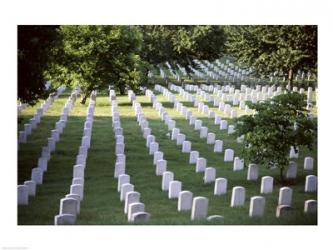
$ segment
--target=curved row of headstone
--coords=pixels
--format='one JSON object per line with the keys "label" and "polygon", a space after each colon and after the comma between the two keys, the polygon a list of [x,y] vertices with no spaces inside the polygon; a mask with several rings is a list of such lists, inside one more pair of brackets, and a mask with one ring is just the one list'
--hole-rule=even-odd
{"label": "curved row of headstone", "polygon": [[[224,107],[224,112],[227,113],[230,109],[225,102],[232,102],[232,105],[238,105],[239,100],[252,101],[252,103],[256,103],[257,101],[261,101],[278,95],[282,93],[282,87],[277,87],[276,91],[274,86],[263,86],[257,85],[255,89],[249,88],[242,84],[240,90],[236,89],[232,86],[220,86],[206,85],[202,84],[201,87],[195,88],[197,91],[197,95],[201,91],[204,95],[205,100],[209,102],[214,102],[214,106],[219,106],[219,110],[222,111],[221,106]],[[297,164],[291,160],[289,166],[287,170],[286,177],[288,179],[295,179],[297,172]],[[313,158],[308,156],[304,158],[304,170],[313,170]],[[298,146],[297,148],[291,147],[289,157],[291,159],[298,158],[299,150]],[[216,99],[212,96],[201,90],[201,88],[209,92],[213,92],[222,98],[222,102],[216,103]],[[183,89],[175,85],[171,85],[171,88],[179,92],[185,98],[188,94]],[[312,89],[313,88],[309,87],[307,97],[308,95],[308,102],[312,102]],[[210,112],[207,105],[202,107],[201,113],[207,113],[210,117]],[[232,128],[228,127],[228,134],[232,133],[234,129],[234,125],[228,125],[233,127]],[[224,93],[235,94],[231,98],[227,98],[226,94],[222,94]],[[218,116],[215,115],[215,124],[218,124]],[[237,138],[238,143],[242,141],[241,137]],[[300,93],[304,93],[304,89],[300,88]],[[205,106],[209,111],[204,112]],[[196,85],[190,85],[189,88]],[[293,90],[297,92],[297,88]],[[240,110],[242,105],[240,102]],[[252,170],[255,172],[257,170]],[[233,115],[230,116],[233,118]],[[227,110],[225,109],[227,106]]]}
{"label": "curved row of headstone", "polygon": [[[201,168],[205,171],[204,180],[205,183],[215,182],[214,191],[214,195],[223,195],[227,193],[227,179],[223,178],[215,178],[216,172],[214,168]],[[261,201],[265,198],[260,196],[259,196],[255,196],[251,198],[251,202],[250,207],[249,216],[253,217],[256,216],[262,216],[265,204],[265,203]],[[243,187],[237,186],[232,188],[232,196],[230,206],[233,207],[243,206],[245,201],[245,188]],[[272,180],[268,188],[267,179],[273,180],[272,177],[267,176],[263,178],[262,190],[261,193],[263,194],[272,192],[273,184]],[[147,95],[153,103],[153,106],[157,109],[162,113],[160,107],[161,104],[156,101],[156,98],[150,90],[146,92]],[[209,220],[217,219],[218,220],[223,218],[219,215],[213,215],[206,218]],[[197,162],[196,170],[200,170],[200,165],[201,161],[197,157],[196,164]],[[190,163],[195,163],[194,159],[190,156]],[[150,140],[150,134],[147,138],[147,145]],[[173,179],[173,175],[169,176],[168,173],[167,178]],[[169,115],[160,116],[165,118]],[[160,171],[158,166],[156,172]],[[192,209],[192,217],[194,213],[195,214]],[[193,151],[190,153],[193,154]],[[270,191],[268,190],[270,187]]]}
{"label": "curved row of headstone", "polygon": [[18,205],[28,205],[29,197],[34,197],[36,194],[37,185],[41,185],[43,182],[43,176],[47,169],[48,162],[51,157],[51,153],[55,151],[56,143],[60,140],[60,136],[62,133],[66,125],[68,115],[72,108],[80,91],[79,89],[75,89],[70,96],[67,101],[63,108],[63,112],[58,122],[56,122],[55,130],[51,130],[51,137],[48,138],[48,142],[46,146],[42,147],[41,155],[38,159],[37,167],[33,168],[31,172],[31,179],[24,182],[24,184],[17,187],[18,194],[17,199]]}
{"label": "curved row of headstone", "polygon": [[199,196],[197,197],[193,197],[193,192],[186,190],[182,190],[182,181],[176,180],[173,172],[167,170],[167,161],[164,157],[164,153],[159,150],[159,145],[155,138],[155,136],[151,134],[151,130],[149,127],[149,123],[145,116],[140,103],[136,99],[135,94],[131,91],[129,91],[129,98],[132,103],[133,108],[139,125],[143,134],[143,136],[146,140],[146,146],[149,150],[149,155],[153,155],[153,163],[155,166],[155,176],[162,176],[162,180],[161,187],[162,191],[168,192],[168,199],[178,199],[177,208],[178,212],[191,210],[191,220],[206,219],[208,211],[208,198]]}
{"label": "curved row of headstone", "polygon": [[83,134],[78,154],[76,158],[76,163],[73,167],[73,176],[69,194],[66,194],[64,198],[60,199],[60,203],[59,214],[54,216],[54,225],[58,225],[75,224],[77,217],[80,213],[80,207],[84,197],[84,176],[88,151],[91,145],[91,137],[92,129],[94,118],[93,119],[96,102],[96,98],[97,92],[93,90],[90,96],[89,103],[87,110],[87,114],[84,126]]}
{"label": "curved row of headstone", "polygon": [[51,95],[47,98],[48,99],[42,103],[39,109],[38,107],[34,115],[29,121],[29,123],[24,124],[24,130],[19,131],[18,143],[26,143],[27,141],[27,136],[31,134],[37,127],[40,122],[41,117],[43,116],[44,112],[46,112],[53,103],[59,96],[59,95],[65,91],[66,87],[63,85],[57,89],[57,91],[55,95]]}
{"label": "curved row of headstone", "polygon": [[116,95],[114,90],[110,90],[110,94],[109,94],[111,106],[112,119],[112,123],[114,134],[116,141],[115,151],[116,159],[115,167],[114,178],[118,178],[117,190],[120,194],[120,200],[124,205],[124,213],[127,217],[128,222],[150,221],[151,213],[145,212],[145,204],[140,201],[141,194],[134,190],[134,186],[131,182],[131,176],[126,174],[126,162],[125,147],[123,131],[121,124],[120,115],[118,111],[118,104],[116,99]]}
{"label": "curved row of headstone", "polygon": [[[163,93],[163,95],[167,97],[169,101],[173,102],[175,107],[177,111],[184,115],[185,119],[188,120],[190,125],[194,125],[194,130],[199,131],[200,135],[198,136],[201,138],[207,138],[207,144],[211,144],[214,145],[213,151],[216,153],[219,153],[223,151],[223,140],[216,140],[216,136],[215,133],[209,133],[209,132],[207,127],[202,126],[202,120],[196,118],[189,109],[182,105],[182,103],[176,100],[176,97],[170,91],[163,87],[159,85],[155,85],[155,90]],[[171,138],[175,139],[180,132],[180,130],[175,127],[175,121],[168,116],[164,118],[165,114],[162,113],[165,111],[162,105],[158,104],[156,108],[161,116],[162,120],[164,120],[168,126],[169,130],[171,130],[172,134]],[[234,171],[238,171],[243,169],[244,165],[244,161],[238,157],[234,157],[234,149],[226,149],[225,152],[224,162],[230,162],[234,161]],[[176,143],[181,143],[185,141],[185,135],[181,134],[181,140]],[[152,91],[147,91],[148,95],[153,95]],[[184,146],[186,148],[188,143],[190,149],[190,145],[187,141]],[[205,161],[203,159],[201,164],[205,165]],[[195,153],[193,153],[194,161],[195,159]]]}
{"label": "curved row of headstone", "polygon": [[[200,137],[202,134],[202,130],[204,130],[203,136],[207,135],[207,144],[209,140],[209,133],[213,141],[215,134],[208,132],[206,127],[202,127],[202,121],[195,118],[190,111],[179,102],[175,101],[175,108],[184,115],[186,119],[189,119],[191,125],[191,118],[194,123],[195,129],[200,130]],[[207,109],[206,113],[210,114],[213,113],[213,116],[207,115],[213,118],[215,114],[215,123],[216,125],[220,123],[220,129],[227,129],[227,120],[222,120],[215,112],[209,111],[208,105],[203,105]],[[297,172],[297,165],[294,161],[290,161],[290,163],[286,173],[286,179],[295,179]],[[257,170],[257,166],[250,164],[248,172],[248,180],[255,180],[259,174],[256,174]],[[304,157],[304,170],[313,170],[313,157]],[[244,165],[242,160],[235,156],[234,169],[235,171],[243,169]],[[185,93],[186,98],[193,99],[189,94],[183,91],[180,87],[175,85],[171,85],[172,89],[181,93]],[[298,158],[299,149],[297,146],[297,153],[294,148],[295,147],[291,147],[290,152],[290,159]],[[173,94],[161,86],[155,87],[161,92],[162,88],[162,93],[167,96]],[[235,126],[230,124],[228,127],[228,134],[232,134],[234,132]],[[237,137],[237,143],[241,143],[244,137]],[[277,90],[277,91],[273,93],[274,96],[279,94],[281,90]],[[199,112],[205,113],[204,110],[199,108]],[[233,93],[234,89],[231,91],[228,89],[225,91]],[[249,88],[247,88],[243,91],[249,91]]]}
{"label": "curved row of headstone", "polygon": [[[223,178],[219,178],[215,179],[215,175],[216,172],[214,168],[206,168],[206,159],[202,158],[197,158],[197,153],[192,151],[190,154],[190,163],[196,163],[196,171],[204,171],[205,175],[204,179],[205,183],[213,182],[215,180],[214,195],[222,195],[226,193],[227,187],[227,179]],[[234,187],[232,193],[232,197],[231,206],[243,206],[245,201],[245,188],[241,187]],[[256,205],[261,207],[260,211],[262,211],[261,215],[263,215],[263,208],[265,205],[263,198],[265,197],[257,196],[251,198],[250,210],[250,216],[259,216],[254,208]],[[261,180],[261,185],[260,190],[261,194],[271,193],[273,188],[273,177],[267,176],[263,176]],[[249,164],[247,175],[247,180],[250,181],[257,180],[259,175],[259,167],[255,164]],[[308,175],[306,178],[305,190],[312,190],[311,193],[316,191],[316,176],[311,176],[308,182]],[[244,169],[244,162],[236,156],[234,162],[234,171],[238,171]],[[160,105],[162,104],[158,104],[153,106],[158,110],[161,115],[162,119],[168,119],[168,115],[163,115],[163,106]],[[171,125],[173,125],[171,138],[177,138],[176,134],[179,134],[180,130],[175,127],[175,123]],[[148,90],[146,93],[150,99],[153,103],[156,98],[151,91]],[[287,179],[292,177],[289,173],[293,171],[289,168],[287,172]],[[188,146],[185,140],[182,150]],[[169,100],[175,100],[172,95],[169,95]],[[188,118],[186,114],[188,114],[186,110],[183,114]],[[183,143],[185,139],[184,136],[181,136]],[[164,90],[164,93],[171,94],[167,92],[169,90]],[[308,188],[310,184],[311,188]],[[281,196],[284,194],[282,192]],[[167,124],[169,125],[168,120]],[[252,210],[255,212],[251,212]]]}

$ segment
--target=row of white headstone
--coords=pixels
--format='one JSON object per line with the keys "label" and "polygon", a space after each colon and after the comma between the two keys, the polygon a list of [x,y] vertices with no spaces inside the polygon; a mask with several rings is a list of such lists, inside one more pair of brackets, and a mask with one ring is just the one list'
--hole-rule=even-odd
{"label": "row of white headstone", "polygon": [[79,93],[79,89],[75,89],[70,96],[67,101],[63,109],[63,111],[59,121],[57,122],[54,130],[51,130],[51,136],[48,140],[48,144],[44,147],[42,147],[42,151],[41,155],[38,159],[37,167],[33,168],[31,174],[31,179],[26,181],[25,181],[23,185],[18,185],[18,190],[17,199],[18,205],[28,205],[30,195],[32,197],[36,196],[36,191],[37,185],[41,185],[43,182],[43,175],[47,170],[48,162],[51,158],[51,154],[55,149],[56,144],[60,139],[60,137],[67,122],[67,117],[75,102],[76,98]]}
{"label": "row of white headstone", "polygon": [[[131,180],[130,175],[126,175],[126,165],[125,144],[124,139],[123,130],[121,126],[120,115],[118,111],[118,104],[116,99],[116,95],[114,90],[110,90],[109,96],[110,98],[112,118],[112,123],[116,144],[115,151],[116,159],[114,177],[119,179],[118,180],[117,190],[120,194],[120,201],[124,203],[124,213],[127,217],[128,222],[132,222],[147,221],[150,219],[151,215],[145,211],[145,204],[140,201],[141,194],[134,190],[134,185],[129,181]],[[129,91],[128,94],[130,101],[133,97],[131,91]]]}
{"label": "row of white headstone", "polygon": [[[140,104],[138,101],[133,101],[133,107],[139,124],[143,133],[143,137],[146,139],[146,145],[149,149],[149,154],[153,156],[153,163],[155,166],[155,172],[156,176],[162,176],[162,183],[161,187],[162,191],[168,192],[168,199],[178,199],[177,208],[178,211],[182,211],[191,210],[191,220],[205,219],[207,215],[208,205],[208,199],[204,197],[193,197],[193,192],[186,190],[182,190],[182,182],[174,179],[174,173],[170,171],[167,171],[167,161],[164,157],[164,153],[161,151],[159,151],[159,144],[155,140],[155,136],[151,134],[151,131],[148,125],[148,122],[145,117]],[[150,99],[153,103],[154,106],[159,106],[163,104],[157,102],[155,97],[151,91],[147,91],[146,94]],[[146,130],[149,129],[149,133],[145,133]],[[168,116],[166,112],[164,119]]]}
{"label": "row of white headstone", "polygon": [[[206,168],[207,162],[205,158],[199,158],[199,152],[193,150],[190,154],[190,163],[196,163],[196,172],[205,172],[204,181],[206,182],[204,183],[215,182],[214,194],[217,195],[225,194],[227,187],[227,179],[223,178],[219,178],[215,179],[216,172],[214,168]],[[250,216],[255,216],[260,212],[255,212],[260,210],[263,214],[263,208],[258,210],[255,206],[264,206],[265,200],[264,202],[263,197],[251,197],[250,213],[249,211]],[[268,176],[262,177],[261,189],[261,193],[271,193],[273,189],[273,178]],[[315,176],[307,176],[305,186],[305,192],[315,192],[317,183]],[[259,167],[255,164],[250,164],[248,168],[247,180],[257,180],[259,175],[258,173]],[[234,171],[238,171],[244,169],[244,161],[235,156],[234,167]],[[147,91],[146,94],[150,99],[154,101],[154,107],[160,111],[161,107],[159,103],[155,104],[156,98],[151,91]],[[313,168],[313,159],[308,156],[305,160],[304,168],[309,170]],[[287,178],[297,178],[292,173],[294,164],[291,164],[287,172]],[[180,131],[178,128],[173,128],[171,136],[171,139],[176,139]],[[238,200],[238,196],[236,190],[231,202],[231,207]],[[168,173],[166,175],[166,179],[172,179],[172,174]],[[230,152],[231,155],[234,152]]]}
{"label": "row of white headstone", "polygon": [[37,128],[43,115],[49,108],[53,103],[66,88],[65,86],[60,86],[57,91],[57,94],[53,96],[49,96],[46,101],[45,100],[39,109],[38,107],[33,117],[29,121],[29,123],[24,124],[24,129],[20,131],[19,132],[18,139],[18,143],[25,143],[27,142],[27,138],[33,131],[33,130]]}
{"label": "row of white headstone", "polygon": [[[211,145],[215,137],[215,133],[208,133],[208,128],[202,126],[202,120],[197,119],[193,116],[191,111],[190,111],[174,98],[170,98],[175,101],[175,108],[185,116],[185,118],[190,120],[190,124],[194,124],[194,129],[200,131],[200,138],[207,138],[207,143],[211,142]],[[292,179],[296,178],[297,166],[293,166],[292,161],[286,175],[287,178]],[[313,170],[313,157],[305,157],[304,162],[304,170]],[[234,171],[242,170],[244,164],[242,159],[235,158],[234,167]],[[220,129],[224,129],[227,128],[227,120],[221,120],[221,117],[215,115],[215,124],[218,124],[220,121]],[[290,158],[298,158],[299,149],[297,146],[297,154],[294,147],[291,147],[290,152]],[[169,96],[173,94],[160,85],[155,88],[159,91],[163,91],[163,95]],[[234,133],[234,125],[228,125],[228,134]],[[250,164],[249,172],[257,172],[254,165],[252,169]],[[215,153],[215,147],[220,148],[216,144],[220,145],[220,141],[216,139],[214,149]],[[236,141],[239,143],[242,141],[242,137],[238,137]],[[174,85],[174,90],[181,89],[179,86]],[[207,113],[210,113],[208,106],[203,104],[207,109]]]}
{"label": "row of white headstone", "polygon": [[[181,182],[177,181],[174,181],[174,175],[171,171],[167,171],[162,173],[163,174],[162,185],[162,190],[169,190],[169,199],[175,192],[175,198],[178,193],[178,209],[179,211],[192,209],[192,213],[191,218],[201,219],[206,217],[207,215],[208,199],[203,197],[198,197],[193,200],[194,203],[192,205],[192,200],[193,194],[189,191],[181,191]],[[216,178],[216,172],[215,168],[210,167],[206,168],[206,158],[198,158],[198,152],[193,150],[190,154],[190,163],[194,163],[196,157],[196,172],[204,172],[204,183],[210,183],[215,181],[214,194],[217,195],[221,195],[226,194],[227,190],[227,179],[223,178]],[[263,215],[258,212],[259,208],[257,208],[261,203],[254,198],[262,198],[260,197],[253,197],[253,203],[250,209],[250,216],[256,216]],[[242,198],[238,197],[242,194],[238,194],[236,187],[232,197],[231,204],[232,207],[236,207]],[[160,109],[162,107],[160,103],[156,103],[156,98],[151,91],[147,91],[146,94],[154,103],[153,105],[156,109]],[[177,139],[176,132],[179,136],[179,128],[173,128],[171,139]],[[221,216],[217,215],[213,215],[206,218],[210,220],[217,219],[221,219]],[[263,193],[268,193],[267,181],[265,181],[263,186]],[[249,179],[254,178],[253,171],[249,171]],[[197,209],[202,209],[203,211],[197,214],[195,211]],[[155,160],[155,154],[161,153],[158,150],[154,155]],[[264,179],[266,180],[268,177]],[[254,164],[251,165],[255,166]],[[244,199],[245,202],[245,196]]]}
{"label": "row of white headstone", "polygon": [[76,163],[73,167],[73,176],[69,194],[66,194],[64,198],[60,199],[60,205],[59,214],[54,217],[54,225],[71,225],[76,223],[77,216],[80,214],[80,209],[81,203],[84,197],[84,176],[86,165],[86,161],[91,143],[91,135],[94,118],[93,119],[96,102],[96,98],[97,92],[93,91],[90,96],[86,119],[84,125],[84,129],[78,154],[76,158]]}

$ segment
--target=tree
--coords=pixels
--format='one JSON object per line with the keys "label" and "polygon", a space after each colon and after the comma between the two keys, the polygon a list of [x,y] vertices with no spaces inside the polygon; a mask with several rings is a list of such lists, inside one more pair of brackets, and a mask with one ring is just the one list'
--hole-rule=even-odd
{"label": "tree", "polygon": [[317,26],[311,25],[286,25],[280,26],[276,25],[270,26],[265,25],[259,26],[230,26],[226,29],[227,37],[227,44],[228,52],[236,58],[239,63],[255,69],[257,74],[270,75],[277,71],[288,77],[288,84],[292,87],[294,75],[298,70],[310,70],[317,73]]}
{"label": "tree", "polygon": [[57,30],[58,26],[28,25],[19,25],[18,28],[18,81],[18,99],[24,103],[35,104],[39,98],[46,98],[49,93],[45,88],[45,83],[47,79],[44,73],[50,66],[51,56],[51,52],[57,39]]}
{"label": "tree", "polygon": [[59,32],[62,45],[57,48],[57,59],[49,73],[55,81],[62,82],[72,85],[79,84],[84,95],[81,102],[84,104],[87,98],[93,90],[104,89],[113,84],[115,88],[119,89],[120,93],[124,95],[126,86],[134,89],[138,87],[140,74],[139,69],[139,52],[141,44],[141,36],[135,27],[129,26],[119,26],[101,25],[87,26],[83,25],[67,26],[60,26]]}
{"label": "tree", "polygon": [[297,146],[307,146],[310,150],[316,137],[316,124],[307,117],[306,102],[305,95],[294,92],[280,95],[273,98],[257,104],[248,104],[250,108],[255,109],[255,114],[243,116],[237,119],[236,131],[239,136],[244,134],[243,149],[242,154],[246,161],[268,167],[275,166],[280,169],[280,181],[284,182],[283,172],[285,168],[289,163],[289,156],[290,148],[293,147],[297,153]]}
{"label": "tree", "polygon": [[203,59],[211,61],[221,57],[225,50],[224,44],[225,40],[225,34],[222,26],[178,25],[177,26],[171,25],[154,25],[150,26],[139,26],[143,36],[143,45],[140,55],[141,59],[151,65],[157,66],[168,61],[175,69],[177,63],[181,66],[185,67],[188,72],[190,64],[193,68],[198,66],[193,62],[194,59],[203,60]]}

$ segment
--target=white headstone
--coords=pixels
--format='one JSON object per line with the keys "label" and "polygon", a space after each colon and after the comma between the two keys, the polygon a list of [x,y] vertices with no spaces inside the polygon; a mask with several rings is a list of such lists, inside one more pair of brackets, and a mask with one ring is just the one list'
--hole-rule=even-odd
{"label": "white headstone", "polygon": [[214,152],[219,153],[217,152],[222,152],[223,150],[223,141],[221,140],[215,140],[214,148]]}
{"label": "white headstone", "polygon": [[72,198],[64,198],[60,200],[60,210],[59,214],[71,214],[76,216],[78,211],[77,212],[78,201],[76,199]]}
{"label": "white headstone", "polygon": [[289,158],[293,159],[291,158],[293,158],[297,159],[299,154],[298,147],[297,150],[297,154],[294,147],[292,145],[290,148],[290,154]]}
{"label": "white headstone", "polygon": [[233,171],[238,171],[243,170],[244,166],[244,160],[239,158],[240,157],[236,157],[234,158]]}
{"label": "white headstone", "polygon": [[152,215],[146,212],[136,212],[138,213],[133,213],[131,216],[130,220],[128,221],[132,222],[136,222],[149,221],[151,216]]}
{"label": "white headstone", "polygon": [[18,205],[28,205],[29,190],[28,186],[24,185],[18,185],[17,188],[17,201]]}
{"label": "white headstone", "polygon": [[74,165],[73,170],[73,178],[80,178],[84,179],[84,171],[85,169],[83,165]]}
{"label": "white headstone", "polygon": [[228,183],[227,179],[223,178],[217,178],[215,181],[214,191],[214,195],[221,195],[226,194],[227,190],[227,183]]}
{"label": "white headstone", "polygon": [[182,152],[185,153],[190,153],[191,151],[191,142],[189,141],[183,141],[182,148]]}
{"label": "white headstone", "polygon": [[202,158],[198,157],[200,158],[197,158],[196,166],[196,170],[197,174],[199,172],[204,172],[206,168],[207,163],[206,159],[201,157]]}
{"label": "white headstone", "polygon": [[228,133],[227,131],[228,135],[229,135],[234,133],[235,131],[235,126],[233,125],[229,125],[228,128]]}
{"label": "white headstone", "polygon": [[234,150],[230,149],[226,149],[225,152],[224,157],[224,161],[227,162],[232,162],[234,159]]}
{"label": "white headstone", "polygon": [[267,176],[263,176],[261,179],[261,187],[260,192],[261,194],[265,194],[272,193],[273,189],[273,184],[274,180],[273,177]]}
{"label": "white headstone", "polygon": [[124,183],[126,184],[122,184],[120,190],[120,201],[124,201],[126,196],[127,192],[134,191],[134,185],[133,185],[129,183]]}
{"label": "white headstone", "polygon": [[199,197],[201,196],[193,198],[193,202],[191,212],[191,220],[204,219],[207,217],[208,209],[208,199],[205,197]]}
{"label": "white headstone", "polygon": [[128,221],[132,221],[135,219],[132,219],[132,215],[139,212],[144,212],[145,207],[143,203],[139,202],[135,202],[130,204],[129,203],[128,210]]}
{"label": "white headstone", "polygon": [[83,193],[83,185],[79,184],[72,184],[70,188],[70,194],[76,194],[80,196],[80,200],[82,201],[84,196]]}
{"label": "white headstone", "polygon": [[43,182],[43,170],[40,168],[33,168],[32,171],[31,176],[31,180],[35,182],[38,186],[38,184],[42,184]]}
{"label": "white headstone", "polygon": [[216,177],[216,169],[212,167],[209,167],[205,169],[204,180],[205,185],[207,183],[209,183],[214,182]]}
{"label": "white headstone", "polygon": [[149,147],[149,146],[151,142],[155,142],[155,136],[152,135],[148,135],[146,139],[146,147],[150,148]]}
{"label": "white headstone", "polygon": [[119,175],[124,174],[125,174],[125,164],[122,162],[116,162],[115,167],[114,174],[114,178],[118,178]]}
{"label": "white headstone", "polygon": [[304,206],[304,212],[307,213],[317,213],[317,201],[315,200],[306,200]]}
{"label": "white headstone", "polygon": [[245,188],[240,186],[235,186],[237,187],[233,187],[232,192],[231,203],[231,207],[236,207],[243,206],[245,201]]}
{"label": "white headstone", "polygon": [[147,136],[151,134],[151,129],[149,128],[144,128],[143,131],[143,137],[146,138],[147,138]]}
{"label": "white headstone", "polygon": [[24,185],[28,187],[28,194],[29,196],[33,196],[33,198],[36,194],[36,183],[34,181],[28,180],[30,181],[26,181],[25,180]]}
{"label": "white headstone", "polygon": [[115,153],[116,155],[119,154],[124,154],[125,144],[121,143],[116,143],[115,149]]}
{"label": "white headstone", "polygon": [[317,177],[313,175],[308,175],[307,177],[306,175],[305,188],[305,192],[313,192],[317,191]]}
{"label": "white headstone", "polygon": [[220,125],[220,130],[224,130],[228,128],[228,124],[227,120],[221,120]]}
{"label": "white headstone", "polygon": [[255,197],[251,197],[250,202],[249,216],[252,217],[260,217],[264,215],[265,205],[265,198],[261,196],[253,196]]}
{"label": "white headstone", "polygon": [[251,181],[252,180],[257,180],[258,178],[258,166],[255,164],[249,164],[248,169],[247,176],[247,180]]}
{"label": "white headstone", "polygon": [[168,123],[168,130],[171,131],[172,131],[173,128],[175,128],[176,122],[173,120],[169,120]]}
{"label": "white headstone", "polygon": [[169,189],[169,183],[174,180],[174,176],[173,172],[167,171],[166,170],[163,174],[162,179],[162,190],[164,191],[168,191]]}
{"label": "white headstone", "polygon": [[54,225],[74,225],[76,221],[76,216],[71,214],[63,214],[59,215],[56,215],[54,218]]}
{"label": "white headstone", "polygon": [[153,161],[153,163],[155,166],[158,160],[163,160],[164,153],[160,151],[156,151],[154,154]]}
{"label": "white headstone", "polygon": [[292,195],[293,191],[291,188],[287,187],[282,187],[281,189],[280,187],[279,196],[278,205],[284,205],[291,206],[292,199]]}
{"label": "white headstone", "polygon": [[133,203],[140,202],[140,193],[135,191],[129,191],[131,192],[127,192],[126,195],[125,200],[124,213],[127,214],[129,207],[129,205]]}
{"label": "white headstone", "polygon": [[215,142],[215,136],[216,138],[215,133],[208,133],[207,138],[207,144],[214,144]]}
{"label": "white headstone", "polygon": [[195,125],[194,130],[200,130],[202,126],[202,121],[197,119],[196,121],[195,119]]}
{"label": "white headstone", "polygon": [[216,115],[214,120],[214,124],[216,125],[220,125],[222,118],[221,117]]}
{"label": "white headstone", "polygon": [[304,160],[304,170],[313,170],[314,160],[312,157],[305,157]]}
{"label": "white headstone", "polygon": [[286,173],[286,178],[289,179],[295,179],[297,175],[297,166],[296,162],[290,161],[289,166]]}
{"label": "white headstone", "polygon": [[156,165],[155,174],[158,176],[162,176],[163,174],[167,169],[167,161],[165,160],[157,160]]}
{"label": "white headstone", "polygon": [[208,133],[208,128],[206,127],[201,127],[200,130],[200,138],[206,138]]}
{"label": "white headstone", "polygon": [[191,151],[190,154],[190,158],[189,163],[192,164],[196,164],[197,160],[199,157],[199,152],[197,151]]}
{"label": "white headstone", "polygon": [[178,204],[178,211],[182,211],[191,210],[192,205],[193,193],[189,191],[182,191],[179,193]]}
{"label": "white headstone", "polygon": [[185,140],[185,135],[181,133],[180,132],[177,136],[176,143],[178,145],[182,145]]}
{"label": "white headstone", "polygon": [[118,176],[118,180],[117,191],[119,192],[121,191],[121,187],[123,184],[130,183],[130,176],[126,174],[122,174]]}
{"label": "white headstone", "polygon": [[152,155],[157,151],[158,151],[159,147],[159,144],[156,142],[151,142],[149,148],[149,154]]}
{"label": "white headstone", "polygon": [[47,169],[48,159],[44,157],[39,157],[38,160],[38,168],[42,169],[44,172],[48,170]]}
{"label": "white headstone", "polygon": [[173,128],[172,131],[171,140],[176,140],[177,139],[177,135],[180,133],[180,129],[178,128]]}
{"label": "white headstone", "polygon": [[169,184],[169,191],[168,195],[169,199],[178,198],[179,196],[180,191],[181,193],[182,183],[180,181],[170,181]]}

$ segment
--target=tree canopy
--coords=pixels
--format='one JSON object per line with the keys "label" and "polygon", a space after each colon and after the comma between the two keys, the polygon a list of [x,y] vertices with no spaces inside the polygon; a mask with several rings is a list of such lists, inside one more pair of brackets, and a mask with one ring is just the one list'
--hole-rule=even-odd
{"label": "tree canopy", "polygon": [[140,26],[143,36],[143,47],[141,53],[141,59],[152,65],[157,65],[167,61],[175,67],[176,63],[186,68],[189,65],[196,66],[193,62],[194,59],[205,60],[211,61],[220,58],[223,54],[225,50],[224,44],[226,39],[223,26],[214,26],[208,25],[204,26],[198,25],[166,25],[154,25],[150,26]]}
{"label": "tree canopy", "polygon": [[288,77],[289,83],[292,83],[294,74],[299,70],[310,70],[313,72],[317,72],[317,26],[309,25],[274,25],[270,26],[264,25],[258,26],[230,26],[226,27],[228,53],[236,58],[238,62],[248,67],[253,67],[256,73],[267,76],[272,75],[275,71]]}
{"label": "tree canopy", "polygon": [[51,52],[55,45],[57,38],[57,26],[29,25],[18,25],[18,50],[17,54],[18,60],[18,97],[21,102],[32,104],[35,104],[38,98],[42,97],[46,98],[49,92],[45,88],[45,81],[49,79],[45,77],[44,73],[49,67],[52,60],[51,56]]}
{"label": "tree canopy", "polygon": [[300,94],[296,92],[290,92],[286,94],[279,95],[269,100],[255,104],[249,103],[248,106],[256,111],[253,115],[246,115],[237,119],[237,123],[236,130],[239,136],[244,135],[244,144],[243,155],[246,162],[258,164],[268,167],[276,166],[280,168],[280,175],[282,181],[284,168],[289,165],[289,153],[292,146],[297,151],[297,146],[307,146],[310,150],[313,145],[316,133],[316,126],[315,122],[308,118],[306,107],[306,99],[304,94]]}
{"label": "tree canopy", "polygon": [[[44,81],[52,78],[53,85],[57,86],[61,84],[72,85],[79,84],[84,94],[83,103],[92,90],[106,88],[111,84],[123,94],[126,87],[136,90],[140,85],[144,85],[147,81],[148,70],[168,60],[173,66],[177,63],[186,67],[190,65],[196,67],[192,60],[197,59],[215,60],[220,57],[223,51],[225,38],[223,28],[219,26],[132,26],[96,25],[92,26],[84,25],[66,25],[58,27],[42,27],[32,26],[32,29],[40,30],[50,36],[46,36],[41,40],[35,38],[27,28],[18,30],[19,36],[19,73],[19,99],[25,101],[29,100],[33,101],[42,96]],[[29,94],[29,99],[23,96]],[[30,73],[29,77],[25,76]]]}

